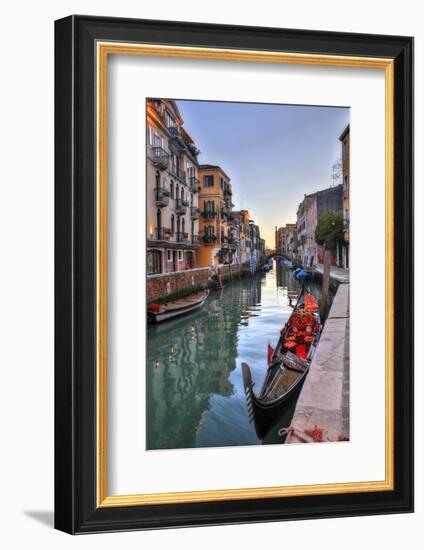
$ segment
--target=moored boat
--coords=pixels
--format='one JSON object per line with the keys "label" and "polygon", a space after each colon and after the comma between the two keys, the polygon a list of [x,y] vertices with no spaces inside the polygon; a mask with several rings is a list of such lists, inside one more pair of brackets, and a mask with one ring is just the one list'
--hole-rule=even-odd
{"label": "moored boat", "polygon": [[263,385],[258,395],[254,392],[250,369],[246,363],[242,363],[243,378],[250,420],[254,422],[257,435],[262,439],[282,415],[290,399],[299,392],[307,375],[321,332],[321,326],[318,303],[314,296],[303,287],[290,318],[281,331],[275,351],[271,349],[269,353],[268,368]]}
{"label": "moored boat", "polygon": [[158,323],[199,309],[203,306],[209,294],[209,290],[204,290],[206,291],[197,292],[184,297],[161,304],[157,304],[153,303],[148,306],[148,321],[154,323]]}

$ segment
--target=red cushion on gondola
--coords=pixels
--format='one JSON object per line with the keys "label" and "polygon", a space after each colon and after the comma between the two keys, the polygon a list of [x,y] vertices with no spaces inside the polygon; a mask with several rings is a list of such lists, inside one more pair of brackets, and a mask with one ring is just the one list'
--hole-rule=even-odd
{"label": "red cushion on gondola", "polygon": [[307,348],[305,344],[298,344],[297,343],[295,352],[297,356],[301,359],[306,359],[307,355]]}

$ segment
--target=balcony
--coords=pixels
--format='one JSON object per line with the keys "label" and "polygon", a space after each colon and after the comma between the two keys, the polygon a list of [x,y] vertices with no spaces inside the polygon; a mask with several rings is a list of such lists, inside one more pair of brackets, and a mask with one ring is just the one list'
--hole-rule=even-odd
{"label": "balcony", "polygon": [[194,219],[198,219],[200,215],[200,209],[198,208],[199,207],[191,206],[190,210],[191,218]]}
{"label": "balcony", "polygon": [[182,183],[187,184],[187,178],[186,171],[182,170],[179,170],[179,174],[177,176]]}
{"label": "balcony", "polygon": [[176,203],[175,211],[177,215],[185,215],[187,212],[187,208],[189,205],[188,201],[180,199],[178,199],[177,198]]}
{"label": "balcony", "polygon": [[224,197],[231,197],[232,195],[232,190],[228,187],[224,189]]}
{"label": "balcony", "polygon": [[195,177],[191,177],[189,178],[189,182],[190,190],[194,193],[196,193],[200,191],[200,184],[199,180]]}
{"label": "balcony", "polygon": [[181,243],[188,243],[188,233],[184,232],[177,232],[176,235],[176,242]]}
{"label": "balcony", "polygon": [[187,184],[186,172],[183,170],[178,169],[174,166],[170,166],[169,168],[169,172],[171,176],[180,180],[182,183]]}
{"label": "balcony", "polygon": [[231,212],[230,208],[226,206],[221,206],[221,216],[227,219],[228,220],[230,216]]}
{"label": "balcony", "polygon": [[163,188],[155,188],[156,200],[156,206],[162,207],[170,205],[169,204],[169,196],[170,194],[168,190]]}
{"label": "balcony", "polygon": [[203,238],[203,242],[207,244],[214,244],[217,240],[217,239],[216,235],[210,234],[205,234]]}
{"label": "balcony", "polygon": [[167,228],[161,227],[159,228],[155,228],[155,239],[161,241],[170,241],[171,235],[172,233],[170,228]]}
{"label": "balcony", "polygon": [[204,218],[204,219],[211,220],[215,218],[216,214],[216,212],[212,210],[205,210],[202,214]]}
{"label": "balcony", "polygon": [[169,164],[169,154],[161,147],[152,147],[153,157],[153,162],[159,169],[164,170],[168,168]]}

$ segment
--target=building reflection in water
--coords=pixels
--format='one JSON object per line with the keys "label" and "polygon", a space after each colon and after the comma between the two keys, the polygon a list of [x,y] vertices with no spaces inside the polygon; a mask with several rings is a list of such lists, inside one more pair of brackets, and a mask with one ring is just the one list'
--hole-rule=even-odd
{"label": "building reflection in water", "polygon": [[[298,286],[285,266],[276,265],[274,270],[265,275],[242,279],[229,284],[221,291],[212,291],[204,307],[198,312],[148,328],[147,341],[146,390],[147,413],[146,428],[147,436],[146,449],[166,449],[261,444],[248,420],[245,396],[240,366],[242,361],[246,361],[252,368],[252,374],[258,388],[265,374],[268,341],[275,346],[280,330],[290,314],[289,298],[297,296]],[[270,443],[279,441],[271,438]]]}

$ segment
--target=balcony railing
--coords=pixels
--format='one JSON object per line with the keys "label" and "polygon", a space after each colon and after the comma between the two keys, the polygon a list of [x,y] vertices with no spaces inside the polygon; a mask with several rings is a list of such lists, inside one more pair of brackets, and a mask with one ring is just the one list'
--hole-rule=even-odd
{"label": "balcony railing", "polygon": [[168,168],[169,162],[169,154],[161,147],[154,147],[152,148],[153,156],[153,161],[154,163],[159,169],[164,170]]}
{"label": "balcony railing", "polygon": [[155,228],[155,236],[156,240],[163,241],[169,241],[172,233],[170,228],[161,227],[159,228]]}
{"label": "balcony railing", "polygon": [[177,198],[176,203],[175,211],[178,215],[182,215],[186,214],[187,210],[188,202],[184,200],[178,199]]}
{"label": "balcony railing", "polygon": [[184,232],[177,232],[176,235],[176,241],[179,243],[184,243],[188,242],[188,233]]}
{"label": "balcony railing", "polygon": [[198,219],[200,215],[200,210],[198,207],[192,206],[191,205],[190,211],[192,220],[193,219]]}
{"label": "balcony railing", "polygon": [[221,206],[221,216],[226,218],[228,219],[231,213],[231,211],[229,207],[225,206]]}
{"label": "balcony railing", "polygon": [[167,206],[169,203],[169,196],[170,194],[168,190],[163,188],[157,188],[155,189],[156,197],[156,205],[160,207]]}
{"label": "balcony railing", "polygon": [[204,243],[208,244],[212,244],[216,242],[217,241],[217,237],[216,235],[206,234],[203,238]]}
{"label": "balcony railing", "polygon": [[214,219],[216,215],[216,212],[212,210],[206,210],[202,212],[204,219]]}
{"label": "balcony railing", "polygon": [[195,177],[191,177],[189,178],[190,190],[194,193],[196,193],[200,191],[200,184],[199,180]]}

